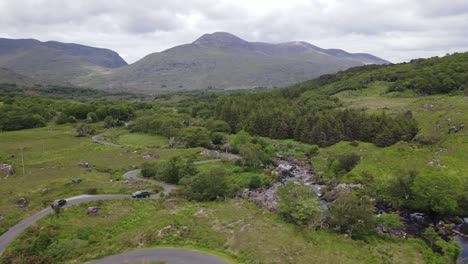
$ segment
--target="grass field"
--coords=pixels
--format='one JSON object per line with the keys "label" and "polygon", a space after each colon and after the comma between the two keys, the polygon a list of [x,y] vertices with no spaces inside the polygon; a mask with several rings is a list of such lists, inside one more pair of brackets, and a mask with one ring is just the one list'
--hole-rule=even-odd
{"label": "grass field", "polygon": [[[22,234],[6,251],[3,260],[9,257],[17,258],[23,254],[33,254],[50,259],[54,262],[76,263],[144,247],[170,246],[194,248],[216,253],[229,259],[234,263],[426,263],[444,263],[443,259],[435,256],[421,241],[386,238],[374,238],[368,242],[352,240],[344,236],[324,231],[315,231],[309,228],[301,228],[284,222],[277,216],[242,200],[232,200],[224,202],[200,203],[191,203],[181,200],[177,202],[167,202],[143,200],[121,200],[115,201],[97,202],[66,208],[60,217],[48,216]],[[86,216],[86,207],[96,205],[102,208],[98,216]],[[43,236],[50,237],[50,242],[42,245],[37,241]]]}
{"label": "grass field", "polygon": [[[0,213],[6,219],[0,222],[0,234],[19,221],[48,205],[53,199],[64,198],[87,193],[130,193],[136,190],[152,186],[140,185],[129,186],[123,183],[123,173],[141,165],[145,160],[142,155],[150,153],[159,155],[161,159],[168,159],[175,156],[196,155],[201,148],[187,149],[176,149],[156,148],[157,142],[164,143],[164,139],[159,136],[150,136],[138,134],[130,134],[125,130],[119,130],[117,141],[126,144],[126,148],[120,148],[92,143],[89,137],[75,137],[75,131],[73,127],[66,125],[60,126],[50,125],[49,127],[0,133],[0,163],[13,164],[17,174],[6,178],[2,171],[0,175]],[[16,201],[21,198],[26,198],[29,202],[29,208],[16,208]],[[82,162],[88,162],[95,170],[90,171],[77,165]],[[69,181],[79,177],[83,181],[76,185],[68,185]],[[104,131],[104,133],[115,134],[114,130]],[[47,188],[48,192],[43,195],[42,191]],[[23,159],[24,161],[24,175],[23,172]]]}
{"label": "grass field", "polygon": [[391,93],[386,95],[387,84],[383,82],[377,82],[372,84],[366,89],[359,91],[345,91],[334,95],[344,101],[346,107],[360,108],[372,113],[385,111],[390,114],[411,110],[418,124],[419,132],[415,138],[416,143],[401,142],[389,147],[379,148],[372,144],[360,142],[356,145],[349,142],[341,142],[335,145],[319,150],[318,154],[311,158],[318,174],[325,174],[330,161],[348,153],[354,153],[360,156],[361,160],[353,170],[345,175],[342,181],[355,182],[365,173],[372,175],[374,180],[382,183],[399,171],[415,170],[422,174],[435,174],[441,177],[457,178],[461,184],[468,187],[468,129],[462,129],[455,133],[449,133],[450,127],[455,126],[459,129],[461,124],[468,124],[468,97],[464,96],[435,95],[431,96],[417,96],[413,94]]}

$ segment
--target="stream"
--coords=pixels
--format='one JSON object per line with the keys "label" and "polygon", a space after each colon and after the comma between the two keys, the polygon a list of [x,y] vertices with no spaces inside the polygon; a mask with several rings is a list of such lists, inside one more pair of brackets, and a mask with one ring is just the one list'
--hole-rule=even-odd
{"label": "stream", "polygon": [[466,237],[457,236],[456,238],[457,240],[460,244],[462,248],[462,253],[460,257],[462,263],[468,263],[468,238]]}

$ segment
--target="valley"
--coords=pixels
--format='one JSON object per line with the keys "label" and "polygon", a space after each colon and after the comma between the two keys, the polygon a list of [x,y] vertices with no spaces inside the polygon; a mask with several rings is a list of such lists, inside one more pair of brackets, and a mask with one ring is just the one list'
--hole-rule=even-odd
{"label": "valley", "polygon": [[[112,93],[69,87],[56,88],[6,84],[0,85],[0,163],[5,165],[0,176],[0,213],[1,263],[96,263],[129,257],[146,256],[146,261],[165,259],[172,264],[174,256],[233,263],[454,263],[463,251],[457,239],[467,235],[468,196],[467,138],[468,104],[466,95],[467,53],[460,53],[442,57],[384,66],[370,65],[353,68],[285,88],[270,90],[177,92],[154,97],[142,94]],[[59,210],[48,209],[55,199],[65,199],[70,203]],[[148,190],[153,199],[129,198],[137,190]],[[437,75],[426,75],[430,71],[437,71]]]}

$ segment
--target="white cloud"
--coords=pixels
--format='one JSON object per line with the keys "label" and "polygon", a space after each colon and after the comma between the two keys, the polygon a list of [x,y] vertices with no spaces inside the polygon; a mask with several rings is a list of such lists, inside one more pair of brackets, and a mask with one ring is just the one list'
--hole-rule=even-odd
{"label": "white cloud", "polygon": [[63,0],[0,0],[0,36],[12,38],[32,38],[70,42],[113,49],[118,52],[129,62],[133,62],[150,53],[193,41],[202,34],[217,31],[226,31],[250,41],[260,41],[279,42],[295,40],[303,40],[324,48],[339,48],[352,52],[367,52],[396,62],[409,60],[413,58],[440,55],[450,52],[468,50],[468,2],[464,0],[356,0],[352,1],[340,0],[196,0],[189,1],[177,0],[168,1],[158,0],[116,0],[112,1],[96,0],[67,1]]}

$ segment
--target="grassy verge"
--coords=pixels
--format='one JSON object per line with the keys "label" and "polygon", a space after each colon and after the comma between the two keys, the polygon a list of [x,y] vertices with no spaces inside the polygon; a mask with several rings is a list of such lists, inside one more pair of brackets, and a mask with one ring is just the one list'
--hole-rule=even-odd
{"label": "grassy verge", "polygon": [[[172,202],[141,200],[121,200],[115,201],[97,202],[66,208],[60,217],[50,215],[41,220],[36,226],[30,228],[14,241],[4,254],[2,261],[25,260],[33,258],[55,262],[76,263],[124,252],[143,247],[180,247],[199,250],[212,254],[219,254],[235,263],[421,263],[427,261],[443,263],[443,259],[433,253],[420,241],[376,237],[366,242],[352,240],[342,235],[298,227],[284,222],[277,216],[241,200],[234,200],[215,203],[192,203],[184,201]],[[96,216],[86,216],[87,206],[98,206],[103,209]]]}

